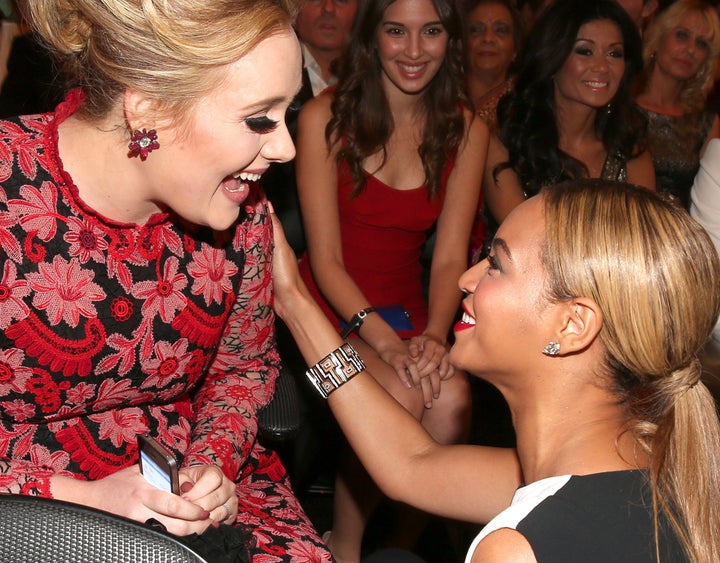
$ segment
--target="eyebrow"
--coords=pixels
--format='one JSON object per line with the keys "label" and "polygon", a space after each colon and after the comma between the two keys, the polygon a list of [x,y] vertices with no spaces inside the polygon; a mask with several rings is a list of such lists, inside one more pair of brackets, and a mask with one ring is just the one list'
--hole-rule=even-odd
{"label": "eyebrow", "polygon": [[501,238],[495,237],[492,243],[493,248],[497,251],[498,248],[502,250],[510,262],[513,262],[512,254],[505,240]]}
{"label": "eyebrow", "polygon": [[[582,41],[584,42],[588,42],[594,44],[598,43],[594,40],[589,38],[577,37],[575,41],[575,43]],[[617,46],[624,46],[624,41],[619,41],[617,42],[612,43],[608,46],[612,47]]]}
{"label": "eyebrow", "polygon": [[[399,27],[407,27],[405,23],[392,21],[391,20],[387,20],[382,22],[382,25],[391,25]],[[439,20],[435,21],[425,22],[422,26],[423,27],[433,26],[438,25],[442,25],[442,22]]]}

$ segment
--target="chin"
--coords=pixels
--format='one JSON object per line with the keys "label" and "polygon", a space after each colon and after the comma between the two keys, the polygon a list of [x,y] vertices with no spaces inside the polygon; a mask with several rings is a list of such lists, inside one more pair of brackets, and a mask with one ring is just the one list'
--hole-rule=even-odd
{"label": "chin", "polygon": [[236,222],[239,216],[239,207],[236,213],[232,216],[228,214],[223,217],[213,217],[207,218],[207,221],[203,223],[212,229],[216,231],[224,231],[228,229],[233,226]]}

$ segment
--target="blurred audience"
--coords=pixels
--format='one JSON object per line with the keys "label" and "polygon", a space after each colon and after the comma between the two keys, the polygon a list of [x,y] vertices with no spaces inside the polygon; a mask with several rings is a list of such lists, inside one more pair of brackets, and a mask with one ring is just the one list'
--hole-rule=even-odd
{"label": "blurred audience", "polygon": [[652,18],[658,8],[658,0],[616,0],[618,4],[622,6],[631,18],[636,24],[641,33],[645,30],[646,25]]}
{"label": "blurred audience", "polygon": [[[0,118],[18,115],[29,115],[52,111],[65,96],[65,87],[57,69],[52,55],[38,34],[32,30],[26,15],[16,6],[12,11],[17,33],[13,35],[8,50],[5,77],[0,88]],[[15,6],[14,1],[9,4]],[[3,36],[2,41],[7,41]]]}
{"label": "blurred audience", "polygon": [[658,190],[673,195],[684,207],[689,208],[689,196],[692,183],[699,166],[699,161],[709,140],[720,136],[720,122],[715,112],[706,106],[707,97],[712,88],[720,44],[720,23],[715,8],[702,0],[678,0],[663,11],[657,14],[645,33],[643,53],[645,69],[637,102],[648,120],[648,147],[654,162]]}
{"label": "blurred audience", "polygon": [[544,9],[550,5],[554,0],[516,0],[515,4],[521,16],[523,24],[523,27],[526,31],[532,29],[533,25]]}

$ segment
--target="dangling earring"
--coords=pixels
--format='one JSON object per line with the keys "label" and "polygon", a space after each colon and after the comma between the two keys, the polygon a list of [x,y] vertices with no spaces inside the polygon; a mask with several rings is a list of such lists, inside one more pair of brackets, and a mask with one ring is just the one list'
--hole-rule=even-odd
{"label": "dangling earring", "polygon": [[605,107],[605,112],[607,117],[610,117],[612,113],[613,109],[611,103],[608,103]]}
{"label": "dangling earring", "polygon": [[549,356],[557,356],[560,351],[560,343],[553,341],[551,341],[543,348],[542,353]]}
{"label": "dangling earring", "polygon": [[146,160],[149,153],[159,148],[160,146],[157,140],[157,134],[156,130],[152,129],[148,131],[144,128],[134,130],[131,140],[128,146],[130,150],[128,156],[133,157],[139,156],[142,161]]}

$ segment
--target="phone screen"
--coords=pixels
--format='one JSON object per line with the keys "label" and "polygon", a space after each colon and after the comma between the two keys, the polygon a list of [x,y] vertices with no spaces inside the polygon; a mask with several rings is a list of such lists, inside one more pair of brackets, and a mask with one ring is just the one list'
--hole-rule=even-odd
{"label": "phone screen", "polygon": [[165,471],[162,467],[145,452],[141,451],[142,472],[145,478],[152,484],[157,487],[169,492],[172,492],[171,481],[170,474]]}
{"label": "phone screen", "polygon": [[148,482],[165,491],[173,493],[178,493],[178,488],[177,465],[172,455],[153,439],[145,436],[139,436],[138,441],[140,456],[140,466],[141,472]]}

